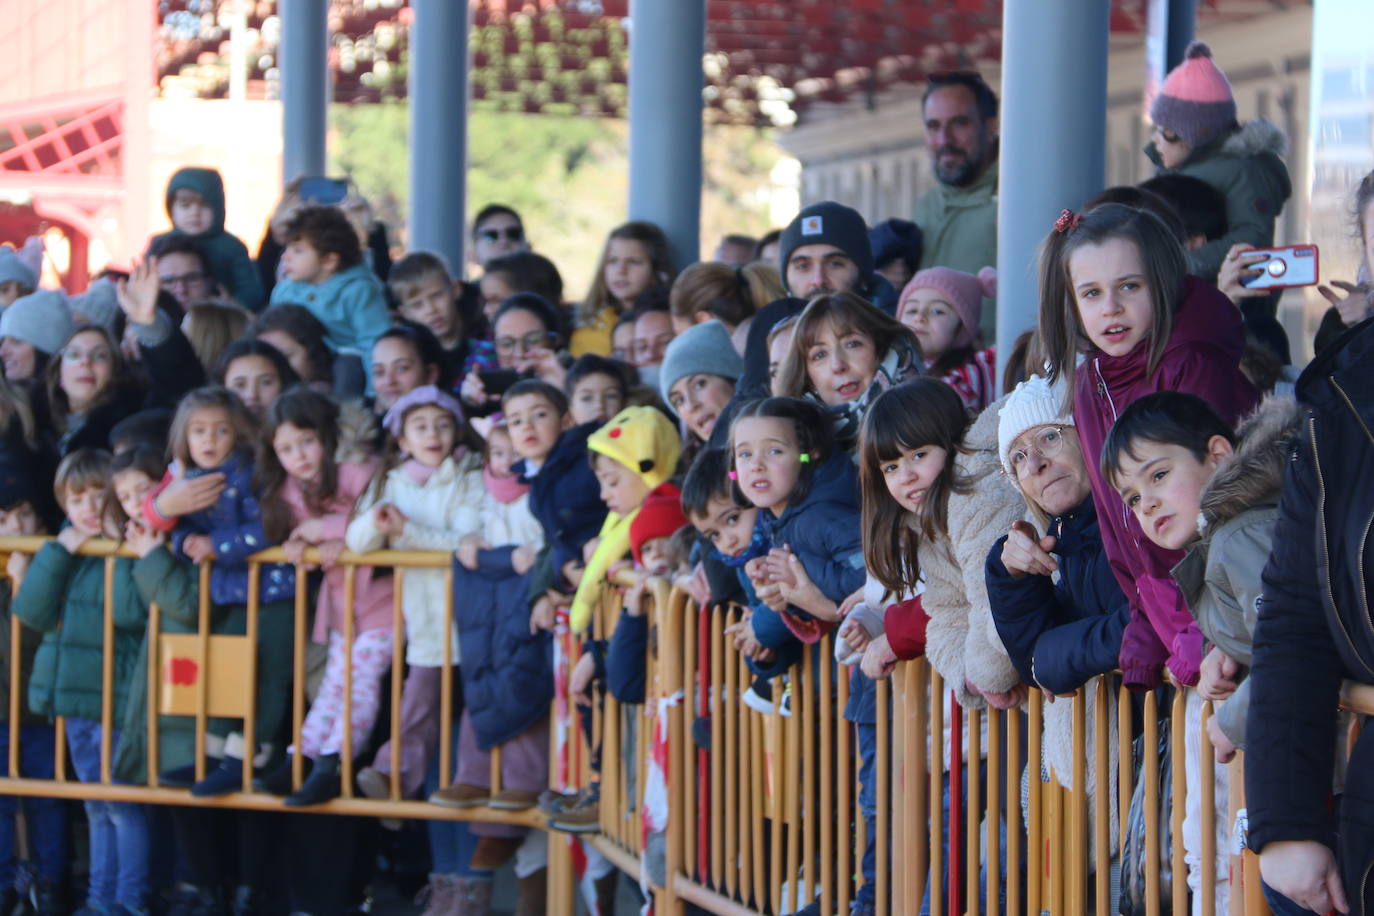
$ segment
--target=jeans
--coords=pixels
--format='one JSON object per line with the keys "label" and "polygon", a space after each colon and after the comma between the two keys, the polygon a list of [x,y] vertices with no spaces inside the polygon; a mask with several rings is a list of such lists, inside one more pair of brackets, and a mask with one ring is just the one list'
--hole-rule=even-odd
{"label": "jeans", "polygon": [[[957,858],[962,872],[963,850],[950,851],[949,846],[950,806],[949,773],[944,773],[943,778],[943,791],[942,844],[946,851],[943,862],[942,874],[939,879],[946,890],[945,903],[948,906],[948,886],[950,862],[952,857]],[[997,912],[1005,912],[1006,864],[1006,825],[999,815],[1000,876],[999,885],[1002,897],[999,901]],[[978,912],[988,912],[986,897],[986,843],[980,841],[980,871]],[[930,881],[935,879],[928,874],[926,887],[920,910],[920,916],[931,916],[930,896],[931,892]],[[970,771],[966,763],[963,769],[963,813],[966,819],[967,793]],[[986,799],[986,762],[982,762],[979,768],[979,780],[983,787],[982,798]],[[966,820],[960,822],[966,829]],[[985,834],[979,838],[985,840]]]}
{"label": "jeans", "polygon": [[[433,873],[472,879],[491,879],[493,872],[473,870],[469,864],[479,838],[472,832],[472,825],[464,821],[448,821],[433,819],[426,822],[430,845]],[[426,797],[439,789],[439,755],[436,741],[428,754],[430,764],[423,783]],[[459,717],[462,712],[462,695],[456,670],[454,676],[454,714]],[[454,760],[458,759],[460,729],[456,721],[450,733]],[[439,732],[436,714],[435,721],[435,732]]]}
{"label": "jeans", "polygon": [[[89,825],[90,875],[87,906],[110,911],[116,903],[133,910],[142,911],[147,893],[149,862],[147,812],[142,804],[91,800],[84,803]],[[99,782],[101,777],[100,754],[102,728],[100,723],[93,720],[72,717],[65,720],[72,764],[80,781],[90,783]],[[118,742],[118,731],[112,734],[112,753]]]}
{"label": "jeans", "polygon": [[[30,847],[38,877],[44,881],[61,882],[68,859],[66,827],[67,823],[65,805],[61,800],[28,796],[22,802],[29,833]],[[20,745],[19,776],[40,779],[53,779],[55,729],[48,725],[21,725],[19,732]],[[15,814],[21,799],[3,794],[0,798],[0,890],[14,887],[17,872]],[[9,728],[7,722],[0,722],[0,776],[9,776]]]}

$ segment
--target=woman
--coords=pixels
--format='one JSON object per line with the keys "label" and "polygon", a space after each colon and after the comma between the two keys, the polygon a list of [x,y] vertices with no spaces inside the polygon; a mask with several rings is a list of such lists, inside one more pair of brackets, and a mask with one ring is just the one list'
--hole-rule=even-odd
{"label": "woman", "polygon": [[786,396],[811,398],[825,404],[835,418],[837,438],[852,446],[866,410],[880,394],[894,386],[920,375],[922,362],[919,345],[912,331],[856,294],[845,292],[817,296],[806,306],[795,324],[789,351],[779,371],[778,388]]}
{"label": "woman", "polygon": [[40,418],[39,426],[49,434],[59,459],[80,448],[109,449],[109,431],[120,419],[147,406],[148,389],[142,378],[127,365],[115,337],[102,327],[87,327],[74,333],[47,367],[36,413]]}
{"label": "woman", "polygon": [[[732,346],[727,328],[720,321],[708,321],[690,327],[678,335],[668,346],[661,366],[659,382],[663,399],[682,421],[687,447],[692,453],[704,443],[712,440],[714,430],[728,428],[728,408],[734,396],[736,381],[743,372],[743,361]],[[690,455],[682,463],[690,464]]]}
{"label": "woman", "polygon": [[756,262],[737,268],[716,262],[700,262],[689,267],[672,283],[669,302],[675,332],[679,334],[696,324],[717,319],[725,327],[738,353],[742,356],[745,342],[754,314],[769,303],[787,296],[773,265]]}
{"label": "woman", "polygon": [[[315,389],[327,393],[334,389],[341,397],[348,393],[335,389],[335,356],[326,342],[327,333],[323,324],[304,306],[284,304],[275,306],[259,314],[246,331],[248,336],[268,343],[283,355],[302,382]],[[360,389],[349,393],[356,395],[362,393]]]}
{"label": "woman", "polygon": [[66,299],[59,291],[41,290],[17,299],[0,314],[0,360],[3,364],[5,379],[14,384],[29,384],[42,379],[49,361],[72,334],[74,327]]}
{"label": "woman", "polygon": [[[494,344],[499,368],[518,372],[524,377],[535,377],[560,389],[564,388],[567,371],[567,357],[563,350],[565,344],[560,316],[556,308],[541,296],[531,293],[518,293],[505,300],[497,311],[493,323]],[[479,372],[469,372],[462,382],[461,393],[463,400],[474,407],[483,407],[500,401],[499,394],[488,393]]]}

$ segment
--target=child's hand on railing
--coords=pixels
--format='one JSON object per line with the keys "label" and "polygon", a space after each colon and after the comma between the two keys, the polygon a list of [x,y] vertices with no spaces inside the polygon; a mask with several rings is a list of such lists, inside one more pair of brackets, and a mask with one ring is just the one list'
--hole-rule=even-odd
{"label": "child's hand on railing", "polygon": [[[794,564],[795,555],[790,551],[790,547],[774,547],[762,558],[770,580],[790,586],[798,586],[801,580],[795,572],[800,563]],[[802,575],[806,576],[803,568]]]}
{"label": "child's hand on railing", "polygon": [[342,539],[332,539],[318,544],[318,549],[320,561],[320,568],[327,571],[336,565],[340,557],[346,548],[346,542]]}
{"label": "child's hand on railing", "polygon": [[856,619],[844,619],[838,630],[838,636],[844,639],[853,651],[863,652],[872,641],[865,627]]}
{"label": "child's hand on railing", "polygon": [[308,518],[295,527],[289,536],[287,541],[300,541],[306,544],[318,544],[325,539],[325,531],[323,521],[317,518]]}
{"label": "child's hand on railing", "polygon": [[1213,715],[1207,719],[1207,732],[1215,753],[1217,763],[1229,763],[1235,756],[1238,749],[1222,729],[1217,716]]}
{"label": "child's hand on railing", "polygon": [[706,575],[703,563],[698,563],[692,570],[689,575],[679,575],[673,582],[673,586],[688,593],[699,609],[705,608],[711,601],[710,583]]}
{"label": "child's hand on railing", "polygon": [[539,597],[531,608],[530,619],[530,631],[532,635],[541,631],[552,632],[555,626],[556,610],[553,600],[547,595]]}
{"label": "child's hand on railing", "polygon": [[512,552],[511,561],[512,567],[515,573],[522,576],[532,568],[538,557],[539,547],[535,544],[526,544],[517,548]]}
{"label": "child's hand on railing", "polygon": [[24,576],[28,568],[31,559],[30,555],[14,552],[9,555],[6,566],[8,575],[12,583],[14,592],[17,592],[21,585]]}
{"label": "child's hand on railing", "polygon": [[838,611],[839,616],[845,617],[864,601],[864,587],[861,586],[859,589],[847,596],[839,606]]}
{"label": "child's hand on railing", "polygon": [[585,652],[578,660],[571,673],[569,680],[569,694],[579,706],[592,706],[592,700],[590,688],[595,674],[595,662],[591,652]]}
{"label": "child's hand on railing", "polygon": [[647,577],[642,577],[625,592],[623,600],[623,610],[631,616],[638,617],[643,615],[643,601],[646,591]]}
{"label": "child's hand on railing", "polygon": [[56,540],[70,553],[75,555],[83,544],[90,539],[93,535],[85,534],[72,525],[68,525],[59,532]]}
{"label": "child's hand on railing", "polygon": [[835,621],[841,618],[837,605],[831,600],[815,585],[798,557],[789,550],[776,551],[779,562],[783,564],[787,570],[786,574],[778,577],[778,586],[782,599],[788,604],[804,611],[821,620]]}
{"label": "child's hand on railing", "polygon": [[1200,695],[1205,699],[1216,701],[1223,700],[1231,695],[1239,686],[1235,680],[1240,668],[1240,664],[1215,646],[1202,660],[1197,688]]}
{"label": "child's hand on railing", "polygon": [[304,563],[304,553],[308,545],[305,541],[297,538],[294,535],[281,545],[289,564],[298,566]]}
{"label": "child's hand on railing", "polygon": [[1332,849],[1320,842],[1308,840],[1272,842],[1264,846],[1260,854],[1260,870],[1263,881],[1272,889],[1300,906],[1317,913],[1327,913],[1334,909],[1343,913],[1349,913],[1349,906]]}
{"label": "child's hand on railing", "polygon": [[477,569],[478,563],[478,551],[491,548],[480,532],[474,532],[461,539],[455,555],[459,563],[465,568],[471,570]]}
{"label": "child's hand on railing", "polygon": [[145,557],[155,549],[164,544],[166,539],[164,534],[156,531],[139,519],[130,519],[125,525],[124,538],[129,547],[137,553],[141,559]]}
{"label": "child's hand on railing", "polygon": [[381,533],[389,537],[398,537],[403,533],[408,517],[392,504],[388,503],[382,503],[375,507],[373,511],[374,524]]}
{"label": "child's hand on railing", "polygon": [[215,555],[211,540],[207,534],[189,535],[182,543],[182,552],[198,566],[207,559],[213,559]]}
{"label": "child's hand on railing", "polygon": [[890,676],[898,660],[890,645],[885,634],[871,641],[865,650],[860,666],[862,673],[873,680],[881,680]]}

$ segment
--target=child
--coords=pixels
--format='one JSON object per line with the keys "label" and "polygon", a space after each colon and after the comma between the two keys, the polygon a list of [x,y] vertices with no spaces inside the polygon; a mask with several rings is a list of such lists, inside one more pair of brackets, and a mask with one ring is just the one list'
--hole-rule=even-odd
{"label": "child", "polygon": [[[1182,246],[1163,221],[1147,211],[1106,203],[1080,215],[1064,211],[1042,249],[1040,329],[1049,382],[1063,376],[1084,455],[1099,455],[1112,421],[1135,400],[1156,390],[1176,390],[1203,396],[1228,423],[1246,413],[1257,401],[1256,393],[1239,368],[1245,342],[1239,312],[1213,287],[1188,275]],[[1202,636],[1183,606],[1169,571],[1182,558],[1180,552],[1162,549],[1144,537],[1137,522],[1125,512],[1094,460],[1087,462],[1106,552],[1131,607],[1131,621],[1124,634],[1120,662],[1126,684],[1135,688],[1157,685],[1161,664],[1182,684],[1195,684],[1201,656]]]}
{"label": "child", "polygon": [[663,412],[651,407],[627,407],[589,437],[587,443],[592,468],[598,482],[601,499],[608,511],[597,539],[598,543],[581,575],[570,612],[570,625],[577,633],[586,629],[597,601],[606,584],[605,577],[611,565],[631,550],[630,529],[648,494],[675,474],[681,445],[676,430]]}
{"label": "child", "polygon": [[[345,537],[348,548],[359,554],[385,548],[410,550],[457,550],[466,536],[481,529],[482,481],[478,457],[469,450],[463,412],[456,400],[431,384],[408,391],[387,412],[382,423],[388,435],[384,459],[356,507]],[[448,641],[450,663],[457,664],[460,658],[456,629],[446,629],[443,573],[438,570],[413,570],[405,577],[403,594],[408,674],[402,697],[402,771],[398,775],[403,798],[415,794],[423,781],[438,734],[441,675]],[[390,744],[379,749],[372,766],[361,769],[357,780],[365,795],[374,798],[389,798]]]}
{"label": "child", "polygon": [[297,212],[285,228],[286,247],[282,257],[285,278],[272,289],[270,305],[286,303],[304,305],[326,326],[330,345],[336,350],[368,358],[374,341],[390,324],[384,289],[364,260],[357,232],[342,211],[334,207],[307,206]]}
{"label": "child", "polygon": [[778,380],[781,367],[791,346],[791,342],[798,316],[794,315],[785,318],[776,323],[767,335],[769,393],[774,396],[781,396],[781,386]]}
{"label": "child", "polygon": [[429,252],[417,251],[408,254],[392,266],[387,281],[388,287],[398,303],[398,311],[403,318],[429,328],[444,348],[446,359],[445,374],[451,378],[460,378],[475,369],[496,368],[496,356],[491,343],[474,335],[460,306],[458,288],[440,257]]}
{"label": "child", "polygon": [[[0,581],[0,775],[52,780],[54,773],[55,730],[46,717],[31,711],[20,697],[19,750],[19,773],[9,773],[10,705],[11,666],[16,660],[20,667],[18,682],[20,692],[27,695],[42,634],[26,626],[21,627],[18,652],[11,643],[11,614],[14,591],[20,587],[31,559],[25,554],[11,553],[7,562],[8,581]],[[25,821],[29,829],[29,849],[37,880],[32,888],[36,912],[43,914],[62,912],[62,883],[68,862],[66,805],[58,799],[31,797],[24,801]],[[40,517],[31,500],[33,489],[32,474],[12,457],[0,464],[0,536],[30,536],[42,533]],[[15,884],[18,870],[16,826],[17,796],[0,796],[0,912],[12,912],[21,900]]]}
{"label": "child", "polygon": [[573,425],[579,426],[588,423],[604,424],[625,406],[629,385],[628,371],[624,363],[594,354],[586,354],[575,361],[568,371],[564,385]]}
{"label": "child", "polygon": [[[54,488],[69,524],[35,555],[12,606],[13,613],[27,625],[46,634],[36,656],[29,691],[29,706],[37,715],[65,717],[66,738],[72,763],[81,782],[101,782],[107,761],[102,760],[102,736],[107,724],[102,721],[106,563],[102,558],[78,556],[79,548],[90,539],[105,536],[111,460],[107,452],[84,449],[69,454],[58,467]],[[86,908],[95,912],[145,912],[148,883],[148,829],[146,808],[137,804],[91,800],[85,803],[89,829],[91,872]],[[130,694],[143,688],[136,670],[149,612],[132,579],[132,560],[117,559],[113,570],[113,646],[111,748],[118,748]]]}
{"label": "child", "polygon": [[261,309],[264,296],[258,269],[242,241],[225,230],[225,198],[223,181],[217,169],[187,166],[174,173],[167,186],[166,208],[174,229],[150,240],[150,250],[165,238],[181,235],[193,241],[201,254],[209,273],[238,304],[253,311]]}
{"label": "child", "polygon": [[573,333],[569,350],[576,357],[586,353],[611,354],[611,331],[618,317],[631,310],[637,296],[655,286],[671,284],[674,275],[666,237],[658,226],[647,222],[634,221],[623,224],[611,232],[602,251],[591,288],[577,311],[577,328]]}
{"label": "child", "polygon": [[[1172,571],[1193,616],[1212,648],[1204,661],[1197,690],[1187,692],[1186,741],[1190,760],[1199,757],[1202,703],[1207,699],[1221,702],[1207,726],[1219,763],[1227,763],[1244,744],[1250,680],[1242,678],[1251,661],[1252,639],[1263,591],[1261,576],[1269,558],[1284,472],[1299,432],[1299,410],[1292,399],[1270,398],[1234,434],[1203,400],[1192,395],[1163,390],[1140,399],[1124,411],[1111,430],[1102,454],[1103,471],[1150,541],[1167,550],[1187,550],[1187,555]],[[1194,893],[1200,861],[1200,787],[1190,768],[1184,834]],[[1228,823],[1218,815],[1218,906],[1224,905],[1228,883],[1224,864]],[[1215,768],[1217,799],[1226,798],[1228,769]],[[1282,899],[1277,910],[1297,912],[1298,907]]]}
{"label": "child", "polygon": [[[255,425],[239,398],[223,387],[205,387],[191,392],[179,403],[169,437],[169,449],[187,478],[222,473],[225,486],[212,507],[180,517],[172,536],[173,554],[197,565],[211,559],[210,598],[217,633],[246,633],[250,599],[248,557],[269,546],[252,483]],[[242,784],[243,754],[252,754],[255,768],[276,760],[290,696],[295,570],[286,564],[262,565],[258,584],[257,705],[254,735],[230,734],[219,766],[190,789],[196,797],[218,796],[237,790]]]}
{"label": "child", "polygon": [[794,398],[764,398],[743,406],[732,422],[730,440],[736,486],[743,499],[759,509],[760,527],[771,548],[767,554],[753,559],[744,567],[761,600],[774,609],[797,638],[810,644],[819,640],[840,619],[839,604],[864,584],[864,560],[858,523],[857,483],[854,465],[843,451],[835,449],[828,418],[819,404]]}
{"label": "child", "polygon": [[940,378],[956,390],[969,410],[979,413],[995,396],[996,372],[996,347],[980,348],[980,324],[984,299],[995,298],[996,271],[986,267],[976,276],[942,266],[919,271],[902,290],[897,313],[898,320],[914,332],[920,345],[926,375]]}
{"label": "child", "polygon": [[299,565],[305,547],[318,547],[325,576],[319,591],[312,642],[328,644],[329,654],[324,678],[302,726],[300,748],[288,750],[288,758],[263,784],[268,791],[290,788],[290,754],[299,752],[314,762],[307,781],[285,799],[286,806],[310,806],[338,796],[340,789],[340,755],[344,746],[344,666],[352,665],[351,748],[360,750],[370,734],[379,710],[381,681],[392,660],[392,578],[365,566],[355,572],[353,640],[350,659],[345,641],[345,576],[351,573],[335,563],[342,550],[350,512],[377,469],[367,447],[372,438],[370,417],[358,407],[350,423],[341,422],[342,412],[327,395],[297,387],[276,400],[268,410],[258,443],[257,484],[263,507],[263,527],[270,541],[282,543],[293,563]]}
{"label": "child", "polygon": [[[485,493],[482,506],[483,529],[467,536],[457,552],[454,575],[456,621],[461,634],[463,707],[459,724],[455,783],[430,795],[431,803],[454,807],[488,806],[498,810],[522,810],[535,806],[540,791],[548,785],[549,731],[548,711],[554,695],[550,634],[530,629],[526,577],[544,541],[541,525],[528,508],[528,488],[511,469],[516,458],[508,431],[501,422],[492,425],[488,428],[483,466]],[[517,853],[530,831],[509,824],[472,823],[471,832],[480,838],[472,855],[471,868],[483,870],[498,867]],[[516,863],[523,895],[542,862],[526,861],[537,856],[521,856]],[[501,752],[501,791],[493,794],[490,783],[490,751],[499,745]]]}

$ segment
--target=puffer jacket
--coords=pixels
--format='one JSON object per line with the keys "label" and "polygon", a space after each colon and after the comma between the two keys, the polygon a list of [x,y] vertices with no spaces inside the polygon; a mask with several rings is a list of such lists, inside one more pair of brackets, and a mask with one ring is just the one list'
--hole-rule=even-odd
{"label": "puffer jacket", "polygon": [[1164,169],[1154,143],[1146,147],[1146,154],[1159,168],[1159,174],[1183,174],[1203,181],[1224,195],[1227,213],[1226,234],[1188,253],[1190,273],[1210,281],[1215,281],[1226,254],[1234,244],[1244,243],[1257,248],[1273,246],[1275,220],[1292,192],[1291,180],[1282,158],[1289,142],[1281,129],[1264,119],[1245,123],[1193,150],[1183,163],[1172,169]]}
{"label": "puffer jacket", "polygon": [[1023,515],[1025,507],[1021,494],[1004,476],[998,452],[999,401],[988,407],[966,432],[962,453],[956,458],[956,478],[965,492],[950,493],[947,509],[947,536],[933,541],[923,539],[918,549],[919,566],[926,585],[921,604],[929,619],[926,630],[926,656],[964,707],[981,708],[986,704],[982,696],[969,690],[966,681],[987,692],[1006,692],[1022,679],[1002,645],[992,618],[983,564],[995,540]]}
{"label": "puffer jacket", "polygon": [[[29,706],[33,712],[46,716],[71,716],[100,721],[102,701],[105,559],[71,554],[55,540],[45,545],[34,557],[12,606],[12,612],[26,625],[45,634],[36,656],[29,686]],[[117,558],[114,571],[113,723],[124,720],[130,692],[143,686],[135,676],[147,621],[147,606],[142,600],[133,578],[133,561]]]}
{"label": "puffer jacket", "polygon": [[1167,389],[1202,396],[1225,421],[1234,424],[1258,404],[1258,394],[1239,368],[1245,340],[1239,311],[1213,287],[1189,276],[1174,316],[1173,330],[1155,371],[1148,373],[1150,339],[1143,340],[1126,355],[1111,357],[1093,347],[1076,369],[1074,418],[1097,506],[1103,543],[1117,579],[1131,606],[1131,619],[1124,632],[1119,663],[1128,687],[1149,688],[1160,683],[1160,667],[1165,663],[1183,684],[1196,684],[1203,640],[1170,573],[1183,554],[1159,547],[1145,537],[1136,519],[1102,475],[1098,459],[1108,432],[1120,413],[1145,394]]}
{"label": "puffer jacket", "polygon": [[560,580],[562,567],[570,560],[581,562],[583,546],[600,531],[608,511],[599,496],[599,485],[588,459],[587,438],[604,424],[592,422],[562,432],[546,460],[534,473],[527,473],[524,462],[517,462],[518,470],[530,484],[529,509],[542,525],[554,577]]}

